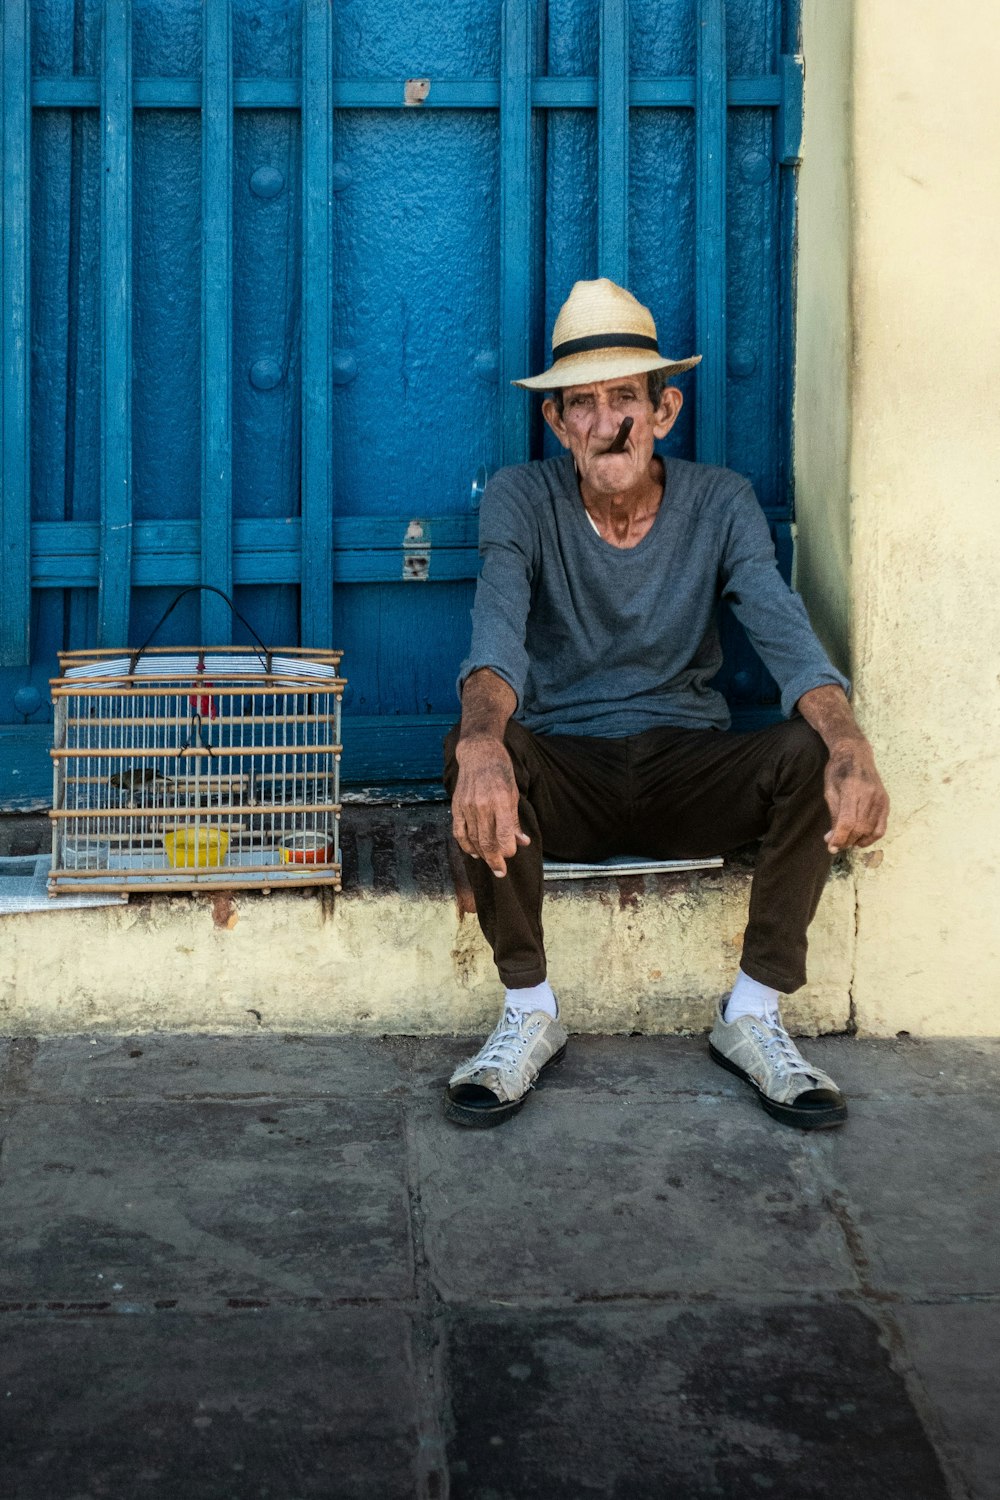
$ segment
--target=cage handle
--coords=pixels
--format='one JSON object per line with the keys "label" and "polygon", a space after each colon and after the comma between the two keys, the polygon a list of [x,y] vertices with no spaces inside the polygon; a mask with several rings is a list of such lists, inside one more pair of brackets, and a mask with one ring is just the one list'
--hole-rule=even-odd
{"label": "cage handle", "polygon": [[130,655],[128,675],[133,675],[140,658],[181,599],[191,592],[209,591],[215,593],[225,601],[234,616],[246,629],[263,654],[262,661],[266,675],[271,675],[273,651],[266,647],[251,625],[237,609],[231,598],[219,588],[209,585],[193,585],[185,588],[176,595],[162,616],[150,632],[143,645]]}

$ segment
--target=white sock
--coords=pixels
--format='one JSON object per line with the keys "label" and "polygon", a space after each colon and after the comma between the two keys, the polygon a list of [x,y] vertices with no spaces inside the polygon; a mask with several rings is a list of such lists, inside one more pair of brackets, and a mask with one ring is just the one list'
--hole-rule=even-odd
{"label": "white sock", "polygon": [[541,1010],[554,1018],[558,1018],[558,1002],[547,980],[529,988],[505,989],[505,1005],[526,1014]]}
{"label": "white sock", "polygon": [[778,1001],[780,992],[753,979],[740,968],[734,987],[725,1007],[724,1019],[727,1024],[741,1016],[750,1015],[766,1021],[776,1021],[779,1017]]}

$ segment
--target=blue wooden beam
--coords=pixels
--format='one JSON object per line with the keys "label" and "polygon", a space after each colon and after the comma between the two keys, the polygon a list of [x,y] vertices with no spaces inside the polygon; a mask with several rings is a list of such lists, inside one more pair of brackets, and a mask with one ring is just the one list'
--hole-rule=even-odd
{"label": "blue wooden beam", "polygon": [[28,407],[30,338],[29,333],[30,120],[29,25],[26,0],[5,0],[2,13],[2,57],[0,61],[3,133],[0,211],[2,215],[2,360],[0,364],[0,443],[0,666],[23,666],[30,661],[30,465]]}
{"label": "blue wooden beam", "polygon": [[502,408],[501,460],[505,464],[525,462],[530,456],[530,410],[528,393],[509,383],[531,373],[532,164],[531,139],[532,108],[531,92],[534,52],[533,23],[533,0],[503,0],[500,103],[500,343],[499,377]]}
{"label": "blue wooden beam", "polygon": [[626,287],[628,281],[629,115],[628,0],[601,0],[597,139],[598,147],[598,273]]}
{"label": "blue wooden beam", "polygon": [[329,647],[333,632],[332,570],[333,530],[332,459],[332,263],[332,9],[329,0],[306,0],[304,13],[302,133],[303,190],[302,351],[302,527],[301,644],[311,647]]}
{"label": "blue wooden beam", "polygon": [[[501,86],[496,78],[431,79],[431,90],[421,109],[499,109]],[[202,81],[197,78],[170,77],[158,78],[144,77],[133,80],[133,106],[139,109],[199,109],[202,102]],[[532,85],[532,106],[541,109],[594,109],[598,101],[598,79],[590,76],[536,76]],[[332,80],[333,108],[394,109],[404,107],[404,79],[342,79]],[[49,75],[32,80],[32,105],[37,108],[99,108],[100,82],[93,78]],[[296,110],[301,107],[301,85],[298,79],[234,78],[234,108]],[[696,85],[693,77],[676,76],[655,78],[632,78],[628,87],[631,107],[695,108]],[[728,81],[728,102],[731,107],[773,107],[780,104],[789,62],[785,59],[780,74],[734,77]]]}
{"label": "blue wooden beam", "polygon": [[698,0],[697,18],[695,247],[696,346],[703,356],[697,377],[695,424],[696,459],[704,463],[725,464],[726,447],[726,100],[725,0]]}
{"label": "blue wooden beam", "polygon": [[[477,517],[471,512],[422,518],[420,543],[413,543],[413,517],[340,516],[335,520],[330,575],[335,582],[365,582],[414,583],[476,578],[478,572]],[[234,522],[234,581],[238,586],[299,584],[303,573],[301,522],[239,517]],[[32,584],[39,589],[83,589],[93,587],[99,575],[100,525],[92,522],[36,522],[32,528]],[[199,523],[193,520],[137,522],[134,528],[133,575],[135,587],[179,587],[200,583]],[[408,565],[418,555],[424,564],[415,574]]]}
{"label": "blue wooden beam", "polygon": [[128,642],[131,584],[132,498],[131,446],[132,318],[132,169],[131,0],[105,0],[102,67],[101,278],[101,333],[102,355],[101,418],[101,552],[99,564],[97,642],[99,646],[121,646]]}
{"label": "blue wooden beam", "polygon": [[[203,19],[202,179],[202,406],[201,575],[199,581],[231,594],[233,581],[232,544],[232,329],[233,91],[231,14],[230,0],[204,6]],[[204,644],[228,644],[232,638],[232,614],[219,595],[205,592],[200,595],[201,639]]]}

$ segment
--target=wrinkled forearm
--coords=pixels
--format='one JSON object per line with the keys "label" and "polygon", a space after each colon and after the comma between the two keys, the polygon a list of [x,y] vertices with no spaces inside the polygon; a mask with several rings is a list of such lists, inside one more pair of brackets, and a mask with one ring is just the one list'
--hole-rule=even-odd
{"label": "wrinkled forearm", "polygon": [[822,738],[831,756],[848,748],[855,749],[863,745],[867,747],[868,742],[857,723],[846,695],[840,687],[832,684],[818,687],[803,694],[798,700],[796,706],[800,714]]}
{"label": "wrinkled forearm", "polygon": [[470,674],[462,689],[462,717],[456,753],[459,771],[452,800],[453,835],[465,853],[484,860],[498,878],[506,874],[508,859],[531,840],[521,830],[518,819],[518,789],[512,762],[503,740],[507,724],[518,703],[513,689],[495,673],[485,667]]}
{"label": "wrinkled forearm", "polygon": [[517,698],[512,688],[500,677],[489,669],[484,668],[473,672],[464,683],[462,694],[462,709],[459,747],[465,742],[476,740],[496,740],[502,743],[508,722],[517,705]]}

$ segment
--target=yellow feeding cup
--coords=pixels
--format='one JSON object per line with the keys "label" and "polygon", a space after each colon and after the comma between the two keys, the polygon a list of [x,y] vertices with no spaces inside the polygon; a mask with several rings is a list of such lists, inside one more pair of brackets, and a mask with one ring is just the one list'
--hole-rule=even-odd
{"label": "yellow feeding cup", "polygon": [[172,867],[183,868],[218,866],[224,862],[229,844],[229,833],[214,827],[194,827],[188,826],[165,834],[163,840],[168,861]]}

